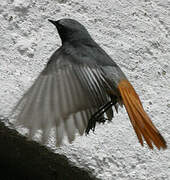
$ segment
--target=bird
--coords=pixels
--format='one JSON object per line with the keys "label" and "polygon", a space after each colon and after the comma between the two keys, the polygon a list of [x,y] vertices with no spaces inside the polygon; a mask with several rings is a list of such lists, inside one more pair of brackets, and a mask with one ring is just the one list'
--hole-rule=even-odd
{"label": "bird", "polygon": [[61,45],[51,56],[44,69],[40,73],[32,85],[20,99],[14,108],[15,113],[17,110],[16,121],[16,125],[20,125],[29,129],[29,133],[28,137],[32,140],[38,129],[42,131],[42,142],[44,143],[48,141],[51,129],[55,130],[56,147],[62,145],[64,136],[67,136],[69,142],[72,143],[74,141],[76,132],[82,135],[95,130],[96,123],[103,123],[108,120],[111,121],[114,116],[114,108],[117,113],[119,108],[124,106],[128,114],[130,121],[140,143],[144,147],[144,140],[150,149],[154,149],[154,145],[158,149],[167,149],[167,144],[165,140],[153,123],[143,107],[139,97],[134,88],[122,70],[110,56],[97,44],[83,24],[73,19],[63,18],[56,21],[48,19],[57,29],[61,41]]}

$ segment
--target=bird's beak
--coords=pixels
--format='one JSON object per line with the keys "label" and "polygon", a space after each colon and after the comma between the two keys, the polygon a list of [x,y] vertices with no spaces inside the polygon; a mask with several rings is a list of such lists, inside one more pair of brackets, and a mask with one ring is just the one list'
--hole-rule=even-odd
{"label": "bird's beak", "polygon": [[48,19],[48,21],[55,25],[56,27],[58,23],[56,22],[58,21],[55,21]]}

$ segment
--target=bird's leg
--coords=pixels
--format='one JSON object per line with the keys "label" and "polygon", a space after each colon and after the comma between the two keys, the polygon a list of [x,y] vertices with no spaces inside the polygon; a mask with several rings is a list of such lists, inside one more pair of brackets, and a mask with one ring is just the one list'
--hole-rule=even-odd
{"label": "bird's leg", "polygon": [[104,110],[105,110],[106,107],[107,109],[108,105],[110,108],[110,104],[113,102],[111,101],[108,102],[99,108],[98,111],[93,114],[93,115],[91,116],[96,118],[102,115]]}
{"label": "bird's leg", "polygon": [[117,96],[112,96],[114,95],[110,96],[111,99],[112,100],[108,102],[99,108],[99,110],[93,114],[88,122],[88,124],[85,132],[86,132],[87,135],[91,129],[92,130],[94,131],[95,129],[96,122],[102,123],[101,122],[105,123],[104,122],[109,119],[107,119],[102,116],[106,111],[114,105],[117,112],[118,112],[117,105],[116,107],[117,103]]}
{"label": "bird's leg", "polygon": [[[100,111],[96,111],[99,113],[95,115],[97,116],[92,117],[94,116],[91,117],[95,118],[97,122],[103,122],[96,119],[101,118],[100,117],[111,107],[114,105],[113,104],[111,101],[108,105],[107,103],[107,106]],[[105,119],[107,120],[108,119],[104,118]]]}
{"label": "bird's leg", "polygon": [[100,107],[98,111],[92,115],[89,121],[85,132],[86,132],[87,135],[92,128],[93,132],[95,129],[96,122],[102,122],[104,123],[107,119],[103,117],[101,118],[103,119],[98,120],[98,118],[100,118],[109,108],[113,106],[113,102],[111,101],[109,101],[109,102],[105,104],[101,107]]}

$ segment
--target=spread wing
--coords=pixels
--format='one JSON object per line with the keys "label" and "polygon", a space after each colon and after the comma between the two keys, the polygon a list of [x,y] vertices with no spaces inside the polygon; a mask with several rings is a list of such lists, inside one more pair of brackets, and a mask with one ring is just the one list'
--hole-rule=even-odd
{"label": "spread wing", "polygon": [[50,61],[47,66],[44,70],[35,81],[33,85],[30,88],[23,96],[16,106],[15,110],[18,110],[17,121],[17,125],[21,125],[29,129],[29,135],[31,139],[39,128],[43,132],[42,136],[42,140],[45,142],[48,138],[50,132],[53,127],[56,131],[56,141],[57,145],[61,145],[64,134],[67,135],[70,142],[74,140],[76,131],[77,131],[82,135],[87,126],[89,120],[92,114],[94,114],[98,108],[110,100],[106,93],[106,88],[109,88],[109,86],[104,78],[102,70],[97,65],[91,66],[74,64],[68,60],[61,57],[56,61]]}

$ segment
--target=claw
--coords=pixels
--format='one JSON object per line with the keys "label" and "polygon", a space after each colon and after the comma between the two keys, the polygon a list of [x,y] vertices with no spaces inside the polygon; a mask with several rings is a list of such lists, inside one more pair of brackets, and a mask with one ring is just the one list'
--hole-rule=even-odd
{"label": "claw", "polygon": [[118,114],[118,104],[114,104],[115,109]]}

